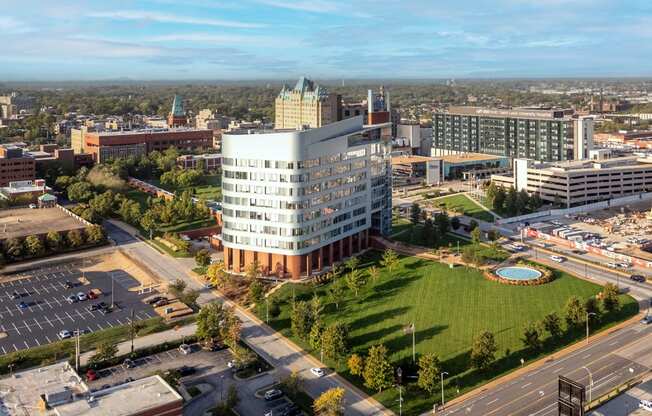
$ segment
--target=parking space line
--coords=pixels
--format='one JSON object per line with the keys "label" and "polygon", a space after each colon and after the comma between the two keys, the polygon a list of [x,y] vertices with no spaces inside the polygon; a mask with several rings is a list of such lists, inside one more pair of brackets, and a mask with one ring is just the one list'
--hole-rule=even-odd
{"label": "parking space line", "polygon": [[12,326],[13,324],[15,331],[16,329],[17,334],[20,335],[20,332],[17,327],[15,323],[12,323]]}
{"label": "parking space line", "polygon": [[115,326],[114,325],[110,323],[112,322],[108,321],[106,323],[111,327]]}
{"label": "parking space line", "polygon": [[42,286],[42,288],[45,292],[49,294],[49,291],[46,286]]}
{"label": "parking space line", "polygon": [[11,317],[13,317],[13,313],[11,311],[8,307],[7,305],[6,308],[6,309],[8,313],[9,313]]}
{"label": "parking space line", "polygon": [[34,338],[35,343],[36,341],[37,346],[40,346],[41,345],[37,338]]}
{"label": "parking space line", "polygon": [[81,317],[79,318],[86,319],[79,311],[79,310],[76,309],[76,311],[75,309],[76,313]]}
{"label": "parking space line", "polygon": [[61,317],[57,316],[59,315],[55,313],[55,317],[60,321],[62,325],[65,324]]}
{"label": "parking space line", "polygon": [[29,344],[28,346],[27,341],[24,341],[25,348],[28,349],[29,349]]}
{"label": "parking space line", "polygon": [[48,336],[46,334],[45,337],[49,344],[50,343],[52,342]]}
{"label": "parking space line", "polygon": [[25,329],[26,327],[30,333],[32,332],[31,328],[29,326],[26,322],[27,321],[23,321]]}
{"label": "parking space line", "polygon": [[44,317],[46,320],[48,324],[50,324],[51,327],[54,328],[54,326],[47,316],[44,316]]}
{"label": "parking space line", "polygon": [[33,287],[33,289],[36,293],[40,295],[40,293],[36,287]]}
{"label": "parking space line", "polygon": [[18,349],[15,344],[12,344],[12,345],[16,352],[17,350],[18,352]]}
{"label": "parking space line", "polygon": [[39,322],[38,322],[36,318],[34,318],[34,320],[37,325],[41,330],[43,329]]}
{"label": "parking space line", "polygon": [[3,353],[4,354],[2,355],[7,354],[6,350],[4,346],[0,347],[2,348]]}
{"label": "parking space line", "polygon": [[123,325],[123,323],[119,320],[121,319],[116,319],[116,321],[117,321],[119,325]]}
{"label": "parking space line", "polygon": [[66,314],[71,320],[72,321],[74,322],[74,320],[70,314],[66,311],[65,314],[66,312]]}
{"label": "parking space line", "polygon": [[62,305],[59,299],[58,298],[54,298],[54,299],[58,305],[58,306],[62,306]]}

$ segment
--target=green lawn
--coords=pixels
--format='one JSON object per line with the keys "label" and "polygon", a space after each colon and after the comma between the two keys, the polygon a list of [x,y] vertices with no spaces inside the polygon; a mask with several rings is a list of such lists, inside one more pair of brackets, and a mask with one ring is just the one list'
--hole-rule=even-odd
{"label": "green lawn", "polygon": [[494,218],[492,214],[488,212],[467,196],[463,194],[457,194],[450,196],[444,197],[431,201],[435,206],[439,206],[442,204],[449,210],[454,211],[459,210],[463,210],[464,214],[471,217],[488,222],[493,222]]}
{"label": "green lawn", "polygon": [[414,225],[407,219],[395,217],[393,221],[391,239],[408,244],[437,248],[442,247],[447,247],[456,248],[458,243],[460,248],[470,244],[470,241],[448,234],[439,239],[435,244],[428,244],[424,241],[422,233],[423,225],[421,224]]}
{"label": "green lawn", "polygon": [[159,180],[153,179],[147,181],[156,186],[172,192],[179,191],[184,191],[188,189],[194,189],[193,195],[201,199],[220,201],[221,199],[221,174],[210,174],[202,176],[205,184],[186,188],[174,188],[166,185],[162,185]]}
{"label": "green lawn", "polygon": [[[289,312],[293,294],[299,299],[309,300],[314,293],[323,298],[326,308],[324,314],[325,323],[344,322],[349,325],[352,351],[364,353],[371,345],[382,343],[389,349],[393,363],[402,367],[409,375],[411,358],[411,336],[404,333],[403,328],[412,321],[416,326],[416,353],[436,352],[442,361],[443,370],[450,373],[446,386],[446,394],[450,399],[457,395],[456,388],[462,393],[519,367],[521,357],[529,361],[541,356],[524,350],[521,340],[523,326],[528,322],[541,320],[545,314],[556,311],[563,317],[563,307],[569,297],[575,295],[585,299],[599,293],[599,286],[559,272],[553,282],[539,286],[511,286],[485,280],[477,270],[460,267],[451,269],[442,264],[412,257],[401,259],[400,266],[391,275],[384,270],[377,282],[369,282],[356,299],[350,290],[343,298],[338,311],[326,295],[327,285],[316,288],[306,285],[286,285],[273,296],[281,300],[281,314],[270,321],[271,325],[310,352],[309,345],[291,335]],[[497,362],[490,373],[483,373],[468,369],[471,342],[475,336],[484,329],[494,332],[498,345]],[[404,414],[416,414],[431,408],[437,396],[431,398],[411,384],[407,389]],[[621,302],[624,306],[619,316],[604,317],[600,324],[594,323],[593,329],[610,325],[637,312],[637,303],[630,296],[621,296]],[[387,406],[398,412],[396,389],[390,389],[374,396]],[[329,364],[360,387],[363,381],[348,374],[343,362]],[[362,269],[378,262],[379,253],[373,252],[362,258]],[[578,330],[567,335],[561,344],[567,344],[582,337],[584,331]],[[547,353],[562,347],[557,343],[547,342],[546,349]],[[260,315],[264,320],[264,311]]]}

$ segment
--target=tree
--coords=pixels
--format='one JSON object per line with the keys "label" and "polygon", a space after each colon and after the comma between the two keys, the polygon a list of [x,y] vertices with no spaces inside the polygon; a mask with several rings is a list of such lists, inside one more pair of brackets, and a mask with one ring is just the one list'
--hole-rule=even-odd
{"label": "tree", "polygon": [[596,318],[600,313],[600,311],[598,303],[596,298],[594,297],[590,297],[585,301],[584,306],[585,310],[587,314],[591,314],[592,313],[596,315]]}
{"label": "tree", "polygon": [[294,370],[291,374],[281,380],[280,383],[281,389],[285,392],[291,397],[296,395],[301,389],[303,382],[303,380],[299,373]]}
{"label": "tree", "polygon": [[76,230],[70,230],[66,235],[66,239],[71,248],[75,248],[79,247],[84,244],[84,239],[82,234],[80,230],[74,229]]}
{"label": "tree", "polygon": [[43,254],[45,250],[44,245],[42,241],[39,237],[34,235],[31,235],[25,238],[24,244],[28,254],[32,256],[39,256]]}
{"label": "tree", "polygon": [[441,367],[439,359],[434,353],[427,353],[419,358],[418,367],[419,365],[417,385],[422,389],[432,395],[436,390],[439,383],[439,375],[441,371]]}
{"label": "tree", "polygon": [[490,182],[489,186],[487,187],[485,191],[486,201],[487,205],[491,207],[494,206],[496,195],[498,191],[498,188],[494,182]]}
{"label": "tree", "polygon": [[168,292],[175,298],[180,298],[185,290],[187,286],[186,282],[180,279],[176,279],[175,281],[169,284],[168,288]]}
{"label": "tree", "polygon": [[313,321],[317,321],[321,319],[321,316],[324,309],[324,306],[322,302],[320,297],[315,293],[312,298],[310,302],[310,311]]}
{"label": "tree", "polygon": [[206,274],[207,279],[212,283],[219,287],[223,287],[227,286],[230,282],[229,275],[227,272],[223,261],[218,261],[211,264],[208,268]]}
{"label": "tree", "polygon": [[48,248],[53,251],[58,251],[60,248],[62,244],[62,237],[60,233],[55,231],[49,231],[46,236],[45,240]]}
{"label": "tree", "polygon": [[453,230],[457,230],[460,228],[461,224],[459,217],[455,216],[451,219],[451,226]]}
{"label": "tree", "polygon": [[202,306],[196,318],[196,330],[195,334],[198,339],[205,342],[215,342],[222,339],[223,332],[221,323],[224,317],[224,311],[222,303],[218,302],[212,302]]}
{"label": "tree", "polygon": [[553,339],[559,338],[562,334],[561,321],[557,313],[553,312],[544,316],[543,321],[543,326]]}
{"label": "tree", "polygon": [[8,256],[15,259],[20,258],[24,254],[25,248],[23,242],[20,238],[15,237],[6,240],[4,244],[5,251]]}
{"label": "tree", "polygon": [[469,227],[468,225],[469,231],[472,231],[479,227],[479,226],[478,222],[474,219],[472,219],[469,223]]}
{"label": "tree", "polygon": [[207,249],[201,249],[196,252],[196,253],[194,257],[196,263],[198,267],[204,267],[208,266],[211,262],[211,258],[210,253]]}
{"label": "tree", "polygon": [[117,213],[122,219],[124,221],[130,224],[138,224],[141,219],[142,215],[141,207],[139,203],[135,201],[127,199],[123,199],[120,203]]}
{"label": "tree", "polygon": [[480,370],[487,370],[495,360],[495,354],[497,350],[497,345],[493,333],[488,331],[484,331],[474,339],[471,354],[471,364],[476,368]]}
{"label": "tree", "polygon": [[342,280],[338,279],[338,280],[334,281],[327,290],[328,295],[330,299],[335,305],[337,310],[339,310],[339,304],[343,297],[345,292],[345,288],[344,284],[345,284]]}
{"label": "tree", "polygon": [[67,193],[68,199],[74,202],[87,202],[93,197],[92,184],[83,181],[81,182],[74,183],[67,188]]}
{"label": "tree", "polygon": [[475,227],[470,233],[472,242],[474,245],[478,245],[481,241],[481,231],[479,227]]}
{"label": "tree", "polygon": [[192,289],[193,290],[188,290],[182,293],[179,299],[181,302],[194,309],[197,305],[196,302],[200,294],[198,290]]}
{"label": "tree", "polygon": [[355,270],[359,266],[360,262],[359,258],[356,256],[352,256],[354,257],[350,257],[345,263],[345,267],[349,269],[351,271]]}
{"label": "tree", "polygon": [[436,235],[433,221],[429,217],[424,221],[424,225],[422,228],[422,239],[425,245],[429,245],[437,239],[437,235]]}
{"label": "tree", "polygon": [[435,215],[434,219],[434,223],[436,227],[437,233],[438,235],[443,236],[447,234],[450,229],[451,225],[451,220],[446,212],[440,212]]}
{"label": "tree", "polygon": [[363,272],[359,269],[355,269],[348,273],[345,279],[346,283],[350,290],[354,292],[356,298],[357,298],[359,291],[365,284]]}
{"label": "tree", "polygon": [[100,225],[92,225],[85,228],[84,232],[86,236],[86,241],[92,244],[97,244],[105,240],[105,235],[103,230]]}
{"label": "tree", "polygon": [[419,222],[419,221],[421,214],[421,209],[418,203],[414,202],[411,207],[410,212],[410,220],[414,226],[415,225]]}
{"label": "tree", "polygon": [[106,341],[98,345],[94,355],[90,357],[89,361],[93,364],[95,364],[115,358],[118,352],[118,347],[116,343],[110,341]]}
{"label": "tree", "polygon": [[370,280],[375,282],[380,276],[380,271],[376,266],[372,266],[367,269],[367,273],[370,279]]}
{"label": "tree", "polygon": [[579,298],[575,296],[571,296],[568,300],[565,306],[565,317],[567,324],[569,328],[574,326],[576,327],[581,325],[585,322],[586,316],[586,311],[582,303]]}
{"label": "tree", "polygon": [[526,190],[525,189],[521,189],[517,194],[516,203],[516,210],[517,214],[521,214],[524,213],[529,205],[530,198]]}
{"label": "tree", "polygon": [[384,267],[387,268],[390,273],[397,267],[399,263],[399,259],[397,253],[388,247],[383,253],[380,264]]}
{"label": "tree", "polygon": [[323,332],[321,345],[323,349],[324,356],[330,359],[337,360],[341,359],[348,351],[348,327],[343,322],[337,322],[327,327]]}
{"label": "tree", "polygon": [[507,195],[504,188],[501,186],[496,187],[498,188],[494,197],[493,205],[493,209],[500,212],[504,210],[505,210]]}
{"label": "tree", "polygon": [[542,345],[541,332],[540,326],[538,324],[530,322],[524,327],[523,332],[523,336],[521,339],[524,345],[529,348],[535,351],[540,349]]}
{"label": "tree", "polygon": [[248,279],[253,280],[260,276],[261,272],[261,268],[260,264],[257,259],[255,259],[245,267],[245,275]]}
{"label": "tree", "polygon": [[309,336],[309,344],[313,350],[320,350],[322,346],[322,338],[324,330],[324,324],[320,320],[316,320],[312,326]]}
{"label": "tree", "polygon": [[356,376],[361,376],[364,371],[364,361],[363,357],[358,354],[353,353],[349,358],[347,362],[347,365],[349,369],[350,374]]}
{"label": "tree", "polygon": [[293,303],[291,314],[291,328],[294,335],[299,338],[305,340],[308,338],[313,322],[310,307],[308,303],[304,301],[297,301]]}
{"label": "tree", "polygon": [[543,202],[541,198],[539,193],[538,192],[533,194],[530,198],[528,205],[528,209],[533,212],[537,211],[543,204]]}
{"label": "tree", "polygon": [[517,215],[518,211],[518,193],[512,185],[508,191],[505,200],[505,210],[508,215],[512,216]]}
{"label": "tree", "polygon": [[141,216],[140,223],[143,229],[151,234],[157,227],[158,221],[157,217],[155,213],[152,209],[149,209]]}
{"label": "tree", "polygon": [[370,347],[365,364],[363,375],[365,382],[365,386],[373,390],[380,392],[384,389],[392,386],[393,380],[393,369],[387,357],[388,353],[387,349],[383,344]]}
{"label": "tree", "polygon": [[344,396],[345,392],[343,388],[339,387],[335,387],[327,390],[323,393],[314,401],[313,406],[314,414],[317,416],[344,416]]}
{"label": "tree", "polygon": [[264,288],[261,282],[257,280],[255,280],[250,283],[248,290],[248,297],[250,302],[258,304],[262,302],[264,298]]}
{"label": "tree", "polygon": [[609,283],[604,286],[602,293],[602,303],[605,310],[610,313],[619,309],[620,306],[619,301],[619,291],[617,286],[613,284]]}

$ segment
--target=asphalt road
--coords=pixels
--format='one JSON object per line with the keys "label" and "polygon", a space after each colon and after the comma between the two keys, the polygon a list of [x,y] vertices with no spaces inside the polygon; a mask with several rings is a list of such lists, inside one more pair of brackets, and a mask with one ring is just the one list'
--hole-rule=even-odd
{"label": "asphalt road", "polygon": [[[111,275],[100,272],[92,272],[83,274],[75,263],[65,263],[59,265],[8,276],[16,279],[0,283],[0,333],[5,334],[0,339],[0,353],[4,354],[53,342],[59,339],[58,333],[62,330],[83,330],[91,332],[129,323],[132,309],[135,319],[141,320],[156,316],[152,308],[141,301],[141,296],[127,290],[134,280],[124,272],[117,271]],[[102,293],[99,299],[70,303],[65,299],[69,296],[82,292],[86,293],[92,288],[100,289]],[[112,286],[115,307],[112,312],[104,315],[98,311],[91,311],[87,309],[91,304],[103,302],[111,306],[111,294]],[[65,281],[72,282],[75,286],[71,288],[66,288]],[[19,299],[10,299],[14,293],[19,295]],[[26,308],[19,308],[20,302],[25,302]],[[87,284],[82,283],[82,276],[87,280]],[[111,276],[115,279],[112,285]]]}

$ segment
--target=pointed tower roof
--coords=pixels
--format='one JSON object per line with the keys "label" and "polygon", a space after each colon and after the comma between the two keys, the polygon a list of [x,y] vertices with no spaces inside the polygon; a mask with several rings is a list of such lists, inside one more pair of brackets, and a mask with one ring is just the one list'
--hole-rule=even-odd
{"label": "pointed tower roof", "polygon": [[183,117],[185,116],[185,112],[183,104],[183,101],[180,95],[176,94],[175,94],[172,106],[171,114],[176,117]]}

